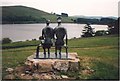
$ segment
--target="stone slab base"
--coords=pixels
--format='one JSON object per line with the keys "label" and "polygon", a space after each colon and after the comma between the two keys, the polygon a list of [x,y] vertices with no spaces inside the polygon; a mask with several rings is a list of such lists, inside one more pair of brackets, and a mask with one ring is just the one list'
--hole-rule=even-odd
{"label": "stone slab base", "polygon": [[42,58],[36,59],[35,58],[35,54],[32,55],[28,57],[25,63],[27,65],[31,68],[34,70],[32,71],[43,72],[58,71],[62,72],[60,71],[64,72],[71,71],[78,71],[80,67],[80,61],[78,57],[77,53],[68,53],[68,57],[66,60],[65,55],[65,53],[62,53],[62,59],[58,59],[54,58],[53,54],[55,53],[51,54],[51,58],[49,59],[42,59],[43,57],[41,56],[42,55],[44,54],[40,53],[41,55],[39,56],[41,57],[42,57]]}
{"label": "stone slab base", "polygon": [[[44,53],[43,52],[39,52],[39,59],[54,59],[59,59],[60,55],[59,57],[59,53],[57,54],[57,58],[56,57],[54,52],[52,52],[50,53],[50,57],[48,58],[48,55],[46,51],[46,58],[44,58]],[[61,55],[61,59],[65,59],[67,60],[68,59],[71,59],[72,57],[70,52],[70,55],[68,57],[67,59],[66,59],[66,53],[62,52]],[[36,58],[36,55],[35,57],[36,53],[35,52],[35,55],[30,57],[33,58],[33,57]],[[38,58],[37,57],[37,59],[38,59]]]}

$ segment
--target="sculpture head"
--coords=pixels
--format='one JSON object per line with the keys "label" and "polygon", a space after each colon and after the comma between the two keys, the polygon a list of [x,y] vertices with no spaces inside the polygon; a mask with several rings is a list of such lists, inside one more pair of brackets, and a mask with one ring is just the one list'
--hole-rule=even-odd
{"label": "sculpture head", "polygon": [[58,19],[57,22],[58,22],[58,26],[61,25],[61,19]]}
{"label": "sculpture head", "polygon": [[50,22],[50,20],[46,20],[46,25],[49,26]]}
{"label": "sculpture head", "polygon": [[91,25],[89,24],[91,23],[86,23],[87,26]]}
{"label": "sculpture head", "polygon": [[63,19],[59,16],[58,18],[57,16],[57,20],[58,26],[61,25],[61,19]]}

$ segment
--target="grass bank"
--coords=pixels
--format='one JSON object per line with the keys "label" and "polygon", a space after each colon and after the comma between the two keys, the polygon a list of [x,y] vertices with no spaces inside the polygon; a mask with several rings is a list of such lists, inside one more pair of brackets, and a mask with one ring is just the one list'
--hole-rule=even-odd
{"label": "grass bank", "polygon": [[[104,36],[98,37],[86,38],[74,39],[70,39],[68,43],[69,48],[69,52],[77,52],[79,56],[81,62],[80,63],[81,66],[80,71],[77,75],[75,75],[71,73],[67,74],[67,75],[71,77],[75,77],[79,79],[118,79],[119,75],[118,74],[118,56],[119,58],[118,51],[118,37],[114,35],[115,36]],[[28,42],[15,43],[3,45],[4,46],[21,46],[21,48],[14,48],[5,49],[2,51],[2,55],[3,59],[2,58],[3,63],[2,67],[3,71],[3,75],[4,77],[7,73],[5,72],[6,68],[12,67],[13,68],[17,67],[15,66],[19,66],[23,65],[27,57],[35,52],[36,48],[35,44],[36,45],[39,44],[39,41],[26,41]],[[82,72],[85,68],[89,67],[95,71],[91,74],[87,74]],[[34,46],[29,46],[29,44],[31,44]],[[27,47],[23,45],[26,44],[27,46]]]}

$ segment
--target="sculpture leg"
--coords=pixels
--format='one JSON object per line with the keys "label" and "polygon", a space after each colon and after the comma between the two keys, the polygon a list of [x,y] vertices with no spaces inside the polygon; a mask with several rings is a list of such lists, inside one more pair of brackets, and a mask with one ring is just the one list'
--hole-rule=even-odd
{"label": "sculpture leg", "polygon": [[68,58],[68,51],[66,46],[66,58]]}
{"label": "sculpture leg", "polygon": [[48,58],[50,58],[50,48],[48,48]]}
{"label": "sculpture leg", "polygon": [[44,48],[43,47],[44,51],[44,58],[46,58],[46,49]]}
{"label": "sculpture leg", "polygon": [[57,59],[57,47],[55,47],[55,56]]}
{"label": "sculpture leg", "polygon": [[61,46],[59,49],[59,57],[61,60]]}
{"label": "sculpture leg", "polygon": [[37,46],[36,53],[36,59],[40,58],[39,57],[39,46]]}

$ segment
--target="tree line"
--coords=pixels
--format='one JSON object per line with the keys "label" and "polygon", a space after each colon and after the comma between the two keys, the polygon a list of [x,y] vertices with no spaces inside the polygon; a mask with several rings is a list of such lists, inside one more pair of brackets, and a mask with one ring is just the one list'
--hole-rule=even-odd
{"label": "tree line", "polygon": [[2,24],[11,23],[9,24],[15,23],[19,24],[20,23],[42,23],[46,21],[46,19],[41,17],[41,18],[34,17],[30,16],[2,16]]}
{"label": "tree line", "polygon": [[111,18],[107,18],[95,19],[82,18],[76,18],[78,19],[74,20],[75,23],[84,24],[88,23],[93,24],[98,24],[107,25],[115,22],[115,19]]}

